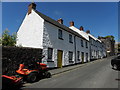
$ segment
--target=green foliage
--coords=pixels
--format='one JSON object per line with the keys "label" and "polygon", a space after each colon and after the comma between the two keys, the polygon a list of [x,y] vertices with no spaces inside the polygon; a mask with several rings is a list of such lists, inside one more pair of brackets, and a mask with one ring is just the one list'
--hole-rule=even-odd
{"label": "green foliage", "polygon": [[17,33],[13,33],[11,36],[9,33],[9,29],[8,31],[7,29],[3,31],[2,38],[2,45],[5,46],[15,46],[16,42],[17,35],[15,34]]}
{"label": "green foliage", "polygon": [[112,38],[110,39],[114,40],[114,36],[110,35],[109,35],[104,38]]}
{"label": "green foliage", "polygon": [[118,52],[120,52],[120,44],[118,44]]}
{"label": "green foliage", "polygon": [[0,45],[2,45],[2,37],[0,37]]}

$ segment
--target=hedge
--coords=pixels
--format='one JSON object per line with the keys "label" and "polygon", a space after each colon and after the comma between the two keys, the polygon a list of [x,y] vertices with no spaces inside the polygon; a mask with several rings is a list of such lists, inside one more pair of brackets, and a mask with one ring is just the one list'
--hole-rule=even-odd
{"label": "hedge", "polygon": [[19,64],[24,62],[25,63],[27,64],[25,65],[29,65],[31,62],[33,65],[33,61],[36,61],[37,60],[41,62],[42,53],[42,49],[32,48],[17,47],[2,47],[2,74],[7,75],[14,75],[16,74],[16,70],[19,68]]}

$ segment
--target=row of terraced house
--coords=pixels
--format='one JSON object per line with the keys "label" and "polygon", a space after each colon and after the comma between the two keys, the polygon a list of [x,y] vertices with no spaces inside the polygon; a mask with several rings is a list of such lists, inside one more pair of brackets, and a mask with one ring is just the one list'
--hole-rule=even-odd
{"label": "row of terraced house", "polygon": [[92,60],[101,58],[106,57],[106,53],[105,44],[98,39],[92,35],[91,35],[89,30],[88,30],[85,32],[83,27],[81,25],[80,29],[76,28],[73,21],[70,22],[70,26],[68,27],[63,24],[63,20],[61,18],[56,21],[36,10],[36,5],[35,3],[31,3],[28,7],[28,11],[17,33],[17,46],[29,47],[36,48],[42,48],[43,50],[43,55],[45,55],[45,56],[42,61],[43,63],[47,64],[49,68],[68,66],[66,65],[71,65],[79,63],[83,63],[88,62]]}

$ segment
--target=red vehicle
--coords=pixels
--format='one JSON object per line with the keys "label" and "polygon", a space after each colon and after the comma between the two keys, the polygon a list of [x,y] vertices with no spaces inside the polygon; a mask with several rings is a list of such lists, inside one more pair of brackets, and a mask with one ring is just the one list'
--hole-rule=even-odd
{"label": "red vehicle", "polygon": [[19,65],[19,69],[15,71],[19,74],[19,75],[23,77],[23,81],[24,80],[31,83],[32,82],[34,82],[38,79],[43,77],[48,78],[52,77],[51,76],[50,72],[48,72],[48,69],[46,64],[42,63],[38,62],[40,61],[36,62],[38,61],[33,61],[32,65],[30,64],[26,65],[29,67],[26,67],[24,63]]}
{"label": "red vehicle", "polygon": [[[26,64],[25,60],[22,64],[19,64],[19,69],[15,71],[17,73],[10,76],[6,75],[2,75],[2,88],[8,90],[8,89],[12,88],[12,89],[15,88],[13,89],[18,88],[20,88],[17,86],[23,86],[21,85],[25,82],[24,81],[30,82],[30,83],[34,82],[38,79],[45,78],[50,78],[51,76],[50,72],[48,72],[48,69],[46,64],[42,63],[39,63],[41,62],[35,60],[34,58],[33,61],[29,61],[32,63],[28,63],[28,61]],[[7,89],[5,88],[9,88]]]}
{"label": "red vehicle", "polygon": [[2,89],[5,89],[6,90],[14,88],[15,89],[16,87],[16,89],[22,86],[23,82],[23,77],[17,76],[19,75],[13,76],[2,75]]}

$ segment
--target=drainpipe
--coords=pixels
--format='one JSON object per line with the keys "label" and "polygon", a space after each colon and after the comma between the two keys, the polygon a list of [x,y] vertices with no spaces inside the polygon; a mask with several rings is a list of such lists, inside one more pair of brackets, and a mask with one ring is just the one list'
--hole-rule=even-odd
{"label": "drainpipe", "polygon": [[77,63],[76,56],[76,36],[74,36],[74,44],[75,56],[75,63]]}

